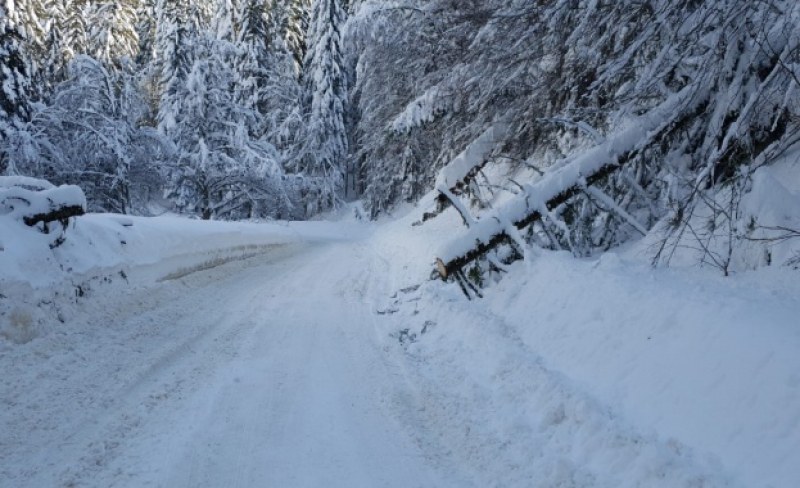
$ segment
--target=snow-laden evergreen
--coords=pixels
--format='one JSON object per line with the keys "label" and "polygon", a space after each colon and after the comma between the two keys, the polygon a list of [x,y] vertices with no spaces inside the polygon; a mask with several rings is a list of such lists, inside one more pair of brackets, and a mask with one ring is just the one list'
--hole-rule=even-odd
{"label": "snow-laden evergreen", "polygon": [[12,20],[13,12],[8,12],[4,6],[0,4],[0,174],[8,173],[15,174],[17,170],[14,163],[15,156],[18,150],[20,125],[29,117],[32,87],[31,70],[23,33]]}
{"label": "snow-laden evergreen", "polygon": [[308,49],[303,64],[305,90],[303,104],[307,119],[304,138],[291,166],[296,171],[304,176],[309,183],[304,200],[308,213],[313,214],[321,210],[333,207],[342,196],[344,189],[344,169],[348,151],[348,143],[345,125],[345,115],[348,90],[345,67],[342,33],[346,19],[346,14],[339,0],[314,0],[312,4],[308,36]]}
{"label": "snow-laden evergreen", "polygon": [[298,74],[302,76],[302,70],[303,62],[306,56],[307,48],[307,34],[309,18],[309,11],[311,0],[288,0],[285,2],[274,2],[278,7],[280,24],[284,32],[284,39],[295,61],[295,68]]}
{"label": "snow-laden evergreen", "polygon": [[796,488],[800,479],[800,301],[800,1],[791,0],[0,0],[0,486],[272,486]]}
{"label": "snow-laden evergreen", "polygon": [[[663,221],[665,234],[680,236],[696,233],[701,243],[716,237],[740,239],[739,216],[730,208],[747,189],[752,170],[774,159],[798,140],[798,78],[797,4],[789,1],[753,2],[737,0],[718,2],[599,2],[566,0],[541,4],[526,2],[432,2],[362,3],[350,24],[359,48],[358,78],[353,96],[360,110],[353,155],[361,165],[367,206],[375,215],[390,209],[400,201],[414,201],[433,186],[437,170],[446,165],[500,115],[509,115],[512,129],[496,149],[494,175],[505,171],[511,179],[482,180],[484,198],[517,192],[517,184],[537,179],[546,168],[563,166],[606,137],[622,131],[639,116],[681,92],[693,110],[684,112],[656,137],[647,136],[638,141],[620,169],[559,207],[530,236],[541,246],[570,249],[579,256],[620,245],[641,232],[623,214],[650,228]],[[739,187],[727,204],[713,203],[719,219],[710,233],[687,228],[694,208],[715,200],[714,195],[727,184]],[[657,260],[665,263],[681,237],[665,240]],[[611,199],[597,198],[598,190]],[[715,259],[723,269],[725,260]]]}
{"label": "snow-laden evergreen", "polygon": [[275,147],[258,134],[258,113],[255,107],[244,105],[237,95],[236,85],[240,79],[237,62],[241,56],[246,56],[235,43],[210,37],[193,41],[193,50],[190,54],[191,67],[184,80],[175,84],[173,97],[179,101],[178,108],[170,114],[172,126],[162,126],[166,134],[176,145],[177,152],[173,163],[168,164],[168,196],[175,201],[179,209],[194,211],[204,219],[241,217],[288,216],[291,204],[282,188],[283,176],[278,153]]}
{"label": "snow-laden evergreen", "polygon": [[[91,208],[130,211],[177,211],[211,218],[276,217],[309,218],[346,199],[361,198],[372,218],[392,211],[403,202],[415,202],[436,185],[437,174],[502,117],[509,128],[491,147],[460,197],[476,221],[493,202],[504,202],[549,171],[566,166],[679,92],[693,109],[681,112],[657,137],[643,137],[612,172],[560,205],[528,231],[526,242],[586,256],[624,244],[646,230],[657,229],[663,239],[654,260],[664,264],[690,234],[699,242],[749,239],[749,228],[735,209],[749,189],[754,170],[776,159],[798,139],[798,6],[789,0],[700,2],[559,0],[545,3],[490,0],[449,1],[237,0],[126,0],[119,2],[76,0],[33,0],[7,3],[3,52],[9,69],[4,72],[3,171],[43,171],[31,174],[71,182],[81,177],[50,169],[106,166],[83,156],[68,164],[55,165],[61,141],[81,139],[86,131],[106,132],[100,117],[87,125],[61,124],[62,136],[52,136],[32,114],[65,113],[55,100],[75,83],[68,66],[81,56],[89,56],[115,79],[107,93],[133,93],[141,103],[129,114],[116,113],[111,119],[127,118],[135,129],[155,133],[165,149],[157,151],[145,204],[110,204],[123,172],[87,192]],[[201,154],[224,154],[231,160],[213,170],[259,192],[236,196],[219,191],[195,198],[186,193],[186,168],[208,167]],[[213,129],[213,137],[233,145],[217,151],[194,114],[207,114],[211,106],[227,129]],[[699,229],[692,218],[706,206],[712,210],[714,225]],[[230,198],[250,201],[243,212],[223,210]],[[724,270],[725,257],[706,256]],[[10,168],[12,158],[27,169]]]}
{"label": "snow-laden evergreen", "polygon": [[138,19],[137,0],[114,0],[116,1],[100,2],[92,4],[92,10],[89,15],[89,48],[94,57],[107,65],[112,65],[121,58],[133,59],[139,48],[139,41],[137,29]]}
{"label": "snow-laden evergreen", "polygon": [[62,21],[63,25],[65,50],[65,56],[66,60],[80,54],[86,54],[88,51],[88,41],[87,24],[90,10],[87,0],[65,0],[65,13]]}
{"label": "snow-laden evergreen", "polygon": [[52,182],[79,184],[86,190],[92,210],[107,210],[125,213],[146,211],[146,204],[159,187],[158,162],[171,146],[154,129],[141,125],[149,116],[148,107],[137,87],[137,79],[131,68],[112,71],[91,57],[80,55],[71,62],[68,79],[58,86],[48,105],[37,105],[30,121],[20,129],[23,145],[16,151],[14,164],[18,173],[46,175]]}

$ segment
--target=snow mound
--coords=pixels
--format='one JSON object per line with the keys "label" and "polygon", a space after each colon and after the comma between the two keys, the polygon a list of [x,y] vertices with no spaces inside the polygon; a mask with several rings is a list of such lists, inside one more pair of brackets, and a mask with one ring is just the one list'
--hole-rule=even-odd
{"label": "snow mound", "polygon": [[0,216],[7,216],[19,220],[38,214],[44,214],[65,207],[79,207],[86,210],[86,198],[83,192],[77,185],[64,185],[56,187],[47,181],[28,177],[16,176],[0,176]]}
{"label": "snow mound", "polygon": [[781,180],[779,175],[769,167],[761,169],[754,174],[751,191],[743,197],[742,205],[743,211],[743,220],[751,224],[753,231],[748,237],[755,243],[766,243],[767,247],[766,254],[762,253],[768,262],[778,264],[785,264],[797,259],[800,255],[800,200],[800,191],[792,191],[785,180]]}

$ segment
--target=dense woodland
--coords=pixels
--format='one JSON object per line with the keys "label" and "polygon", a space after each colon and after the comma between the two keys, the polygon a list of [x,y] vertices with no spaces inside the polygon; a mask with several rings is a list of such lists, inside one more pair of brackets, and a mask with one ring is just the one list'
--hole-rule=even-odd
{"label": "dense woodland", "polygon": [[[0,21],[0,174],[33,176],[82,186],[94,211],[148,214],[167,209],[207,219],[305,219],[353,199],[362,199],[371,217],[378,217],[433,190],[438,173],[491,127],[503,124],[502,135],[473,164],[475,171],[456,196],[443,189],[463,214],[493,216],[497,226],[464,238],[472,242],[501,233],[511,244],[502,260],[519,251],[518,240],[585,255],[612,247],[660,225],[668,236],[654,252],[655,260],[669,260],[671,236],[693,235],[712,263],[726,271],[731,254],[713,249],[711,236],[746,237],[759,223],[742,222],[737,207],[755,169],[775,161],[800,139],[800,6],[793,0],[391,0],[3,0]],[[558,186],[536,187],[548,174],[581,162],[589,155],[596,159],[593,174],[580,171]],[[699,205],[712,215],[699,229],[692,219]],[[498,206],[501,199],[525,201],[524,209]],[[534,202],[543,189],[550,196]]]}

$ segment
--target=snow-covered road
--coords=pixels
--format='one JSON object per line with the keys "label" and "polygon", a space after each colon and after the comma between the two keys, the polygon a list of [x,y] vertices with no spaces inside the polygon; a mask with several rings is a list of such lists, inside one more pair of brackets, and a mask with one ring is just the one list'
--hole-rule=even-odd
{"label": "snow-covered road", "polygon": [[[397,378],[371,340],[373,313],[365,299],[373,272],[368,255],[358,243],[339,245],[315,253],[303,252],[283,262],[247,270],[248,277],[254,277],[260,284],[248,284],[241,297],[227,302],[231,315],[245,309],[249,312],[236,319],[243,331],[231,345],[234,359],[217,368],[210,383],[204,385],[175,415],[192,419],[176,423],[181,434],[166,441],[171,453],[155,478],[167,486],[367,486],[444,486],[422,454],[392,416],[392,388],[403,388],[403,378]],[[141,447],[145,452],[152,443],[148,441]],[[130,464],[122,459],[121,467]]]}
{"label": "snow-covered road", "polygon": [[285,246],[255,257],[105,299],[82,312],[81,319],[63,327],[80,329],[80,333],[63,330],[33,342],[6,367],[3,377],[4,408],[0,414],[4,434],[0,439],[0,486],[27,486],[446,486],[435,469],[393,416],[393,399],[405,382],[374,343],[371,322],[375,317],[368,299],[371,277],[381,276],[372,266],[376,261],[359,242],[339,244]]}
{"label": "snow-covered road", "polygon": [[[638,487],[793,486],[799,471],[791,459],[800,444],[799,388],[797,379],[796,280],[788,271],[769,275],[773,289],[759,290],[767,282],[755,275],[733,282],[639,268],[609,256],[590,263],[552,252],[488,289],[486,300],[467,302],[456,287],[424,280],[437,236],[428,230],[412,236],[407,221],[378,228],[360,225],[360,230],[322,223],[286,227],[266,225],[244,236],[211,224],[206,232],[218,240],[188,254],[164,253],[158,262],[134,259],[124,280],[115,267],[93,277],[84,297],[73,298],[57,286],[54,295],[22,303],[23,287],[6,301],[23,311],[59,313],[27,341],[0,341],[0,487],[490,487]],[[160,222],[141,221],[141,248],[167,233]],[[240,254],[218,251],[225,240],[245,249]],[[188,242],[175,231],[177,241],[163,249],[183,250]],[[25,314],[12,310],[8,317],[22,328]],[[638,292],[641,308],[629,307]],[[742,375],[719,376],[738,367]]]}

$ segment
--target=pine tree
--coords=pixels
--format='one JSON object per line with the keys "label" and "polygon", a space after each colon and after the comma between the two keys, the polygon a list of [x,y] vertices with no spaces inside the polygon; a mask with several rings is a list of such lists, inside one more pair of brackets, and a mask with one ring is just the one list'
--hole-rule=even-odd
{"label": "pine tree", "polygon": [[69,58],[69,50],[65,40],[65,21],[67,17],[65,0],[46,0],[45,5],[47,16],[46,28],[47,32],[45,43],[46,51],[43,58],[41,74],[45,92],[50,93],[54,86],[65,79],[67,62]]}
{"label": "pine tree", "polygon": [[241,23],[240,14],[240,6],[238,0],[219,0],[214,20],[216,25],[215,28],[217,39],[233,42],[237,39]]}
{"label": "pine tree", "polygon": [[[257,118],[254,135],[262,135],[279,150],[284,163],[294,157],[304,139],[303,132],[304,123],[301,109],[302,88],[299,82],[295,59],[286,42],[285,36],[290,4],[277,0],[242,0],[242,13],[239,17],[242,23],[238,45],[241,51],[241,56],[237,65],[241,82],[237,85],[237,95],[239,102],[257,114]],[[293,216],[302,218],[303,214],[294,212]]]}
{"label": "pine tree", "polygon": [[343,169],[348,152],[348,143],[345,125],[345,112],[347,101],[347,81],[344,71],[341,32],[346,19],[340,0],[315,0],[312,9],[308,49],[304,63],[305,98],[304,104],[308,119],[305,137],[306,141],[299,153],[296,169],[309,178],[310,190],[306,204],[309,213],[315,213],[335,205],[343,190]]}
{"label": "pine tree", "polygon": [[94,57],[109,66],[115,66],[121,58],[128,58],[133,59],[137,54],[139,47],[139,41],[137,29],[138,21],[138,0],[114,0],[101,2],[94,4],[90,16],[91,27],[89,33],[90,51]]}
{"label": "pine tree", "polygon": [[235,87],[237,103],[253,114],[254,119],[250,126],[250,133],[255,137],[260,137],[264,134],[270,95],[268,91],[268,83],[273,63],[273,58],[269,50],[271,33],[266,6],[264,0],[242,0],[238,6],[236,17],[238,21],[237,32],[235,43],[238,50],[235,69],[238,81]]}
{"label": "pine tree", "polygon": [[307,53],[307,34],[309,23],[309,14],[311,0],[288,0],[288,5],[284,7],[285,10],[280,11],[282,27],[286,44],[295,61],[295,68],[298,76],[302,76],[303,71],[302,67]]}
{"label": "pine tree", "polygon": [[235,88],[239,80],[235,67],[237,52],[236,45],[208,35],[193,42],[192,67],[184,80],[174,85],[175,95],[182,100],[172,117],[174,124],[167,132],[178,148],[176,164],[170,167],[168,195],[180,210],[199,214],[203,219],[218,218],[234,218],[275,215],[277,210],[290,206],[283,191],[282,174],[276,149],[264,140],[253,137],[249,127],[255,119],[253,112],[238,102]]}
{"label": "pine tree", "polygon": [[15,151],[12,140],[16,131],[20,128],[21,124],[28,119],[30,110],[30,99],[32,91],[30,73],[30,67],[27,61],[30,57],[25,53],[24,34],[14,24],[4,6],[0,3],[0,175],[9,172],[15,173],[14,163],[11,158]]}
{"label": "pine tree", "polygon": [[151,194],[160,186],[157,169],[160,159],[170,148],[155,131],[141,123],[147,112],[147,107],[142,98],[133,73],[125,69],[109,70],[101,63],[86,55],[79,55],[70,62],[68,78],[57,86],[52,95],[46,100],[33,106],[30,121],[20,128],[16,143],[15,163],[20,173],[45,178],[56,184],[78,184],[83,188],[89,200],[89,207],[95,211],[142,212]]}
{"label": "pine tree", "polygon": [[29,45],[29,51],[35,54],[39,54],[43,52],[47,35],[46,31],[47,15],[47,10],[43,0],[26,0],[21,2],[11,2],[11,10],[7,12],[10,20],[24,34],[25,38]]}
{"label": "pine tree", "polygon": [[199,32],[208,30],[210,28],[214,13],[214,2],[193,0],[173,0],[177,2],[183,2],[183,7],[186,17],[188,26],[195,31]]}
{"label": "pine tree", "polygon": [[272,7],[269,0],[240,0],[238,10],[237,16],[239,27],[239,34],[237,38],[237,42],[249,43],[266,53],[267,48],[271,45],[275,34],[272,30]]}
{"label": "pine tree", "polygon": [[64,47],[67,59],[71,59],[80,54],[85,54],[89,52],[86,20],[89,13],[89,4],[87,0],[66,0],[65,11],[65,18],[63,22],[64,36]]}
{"label": "pine tree", "polygon": [[[158,70],[159,65],[156,61],[156,0],[142,0],[138,2],[136,31],[139,41],[138,51],[134,63],[140,71],[140,80],[144,98],[147,100],[151,115],[157,114],[159,95],[160,72]],[[156,125],[155,120],[147,120],[148,125]]]}
{"label": "pine tree", "polygon": [[188,5],[168,0],[160,0],[156,6],[157,20],[155,46],[156,53],[155,60],[155,67],[158,73],[158,83],[159,101],[157,118],[160,131],[168,135],[176,128],[175,116],[180,109],[182,99],[179,93],[180,88],[185,82],[194,60],[191,58],[192,46],[199,34],[198,30],[192,28],[190,24],[183,21],[186,17]]}
{"label": "pine tree", "polygon": [[136,60],[138,66],[147,66],[152,60],[154,55],[155,31],[156,26],[155,11],[156,4],[154,0],[139,0],[136,14],[137,20],[136,31],[139,42],[138,52]]}

